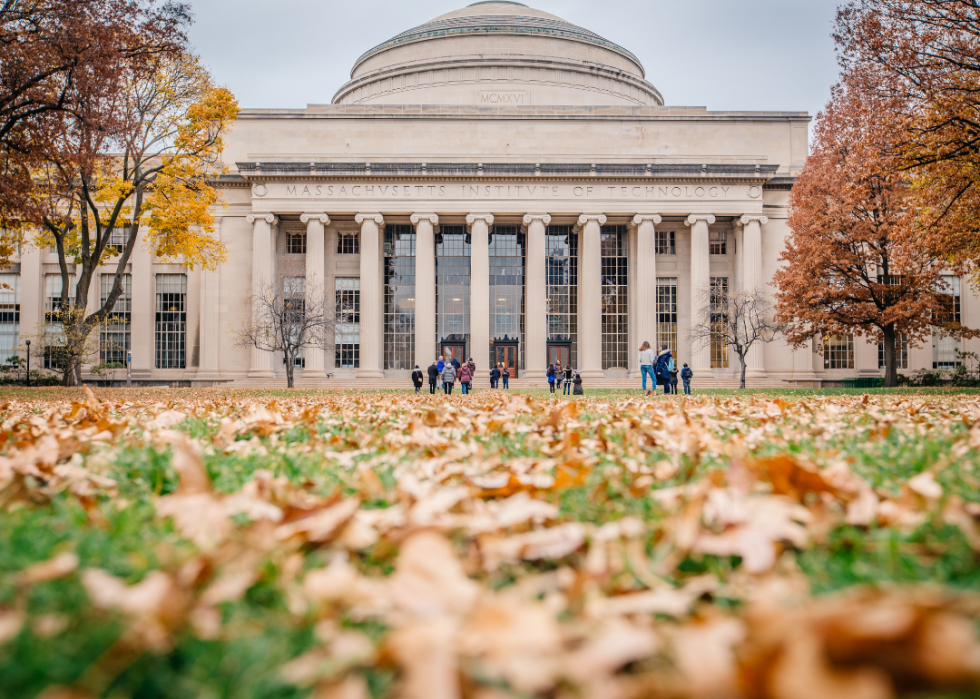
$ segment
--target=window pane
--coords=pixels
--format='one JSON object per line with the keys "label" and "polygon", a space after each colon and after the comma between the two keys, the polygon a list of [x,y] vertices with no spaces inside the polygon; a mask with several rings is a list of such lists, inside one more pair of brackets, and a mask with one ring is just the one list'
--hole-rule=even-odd
{"label": "window pane", "polygon": [[186,292],[187,278],[185,274],[158,274],[155,281],[156,286],[155,343],[155,366],[159,369],[186,369]]}
{"label": "window pane", "polygon": [[11,357],[19,354],[20,292],[20,276],[15,274],[0,274],[0,365],[5,365]]}
{"label": "window pane", "polygon": [[570,225],[552,225],[547,228],[546,235],[547,333],[549,342],[569,342],[571,348],[569,361],[573,367],[577,367],[577,288],[578,236]]}
{"label": "window pane", "polygon": [[335,279],[336,295],[335,363],[337,368],[359,368],[360,322],[360,279],[339,277]]}
{"label": "window pane", "polygon": [[[104,363],[116,362],[125,365],[127,353],[131,348],[131,305],[132,301],[131,276],[127,274],[122,277],[122,292],[116,301],[112,311],[106,321],[102,323],[100,330],[100,361]],[[100,305],[104,305],[107,300],[115,282],[115,275],[103,274],[100,278]]]}
{"label": "window pane", "polygon": [[711,368],[729,368],[729,346],[726,341],[727,335],[727,324],[729,319],[727,313],[727,302],[729,287],[729,278],[711,278],[711,324],[712,328],[711,345]]}
{"label": "window pane", "polygon": [[603,226],[600,235],[602,255],[601,264],[602,292],[602,357],[603,369],[627,369],[629,359],[628,314],[628,234],[625,226]]}
{"label": "window pane", "polygon": [[[389,370],[411,370],[415,364],[415,274],[416,234],[412,225],[390,224],[384,228],[384,333],[385,368]],[[346,356],[345,361],[357,362],[359,357]]]}

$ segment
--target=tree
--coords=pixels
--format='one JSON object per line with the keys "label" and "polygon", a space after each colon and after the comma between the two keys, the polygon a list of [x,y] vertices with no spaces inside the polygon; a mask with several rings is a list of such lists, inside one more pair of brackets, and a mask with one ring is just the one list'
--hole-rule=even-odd
{"label": "tree", "polygon": [[[85,109],[88,102],[116,94],[121,84],[135,75],[152,73],[153,63],[161,55],[183,51],[186,38],[183,30],[189,22],[188,8],[181,3],[141,0],[0,0],[0,192],[0,222],[17,231],[24,223],[40,225],[34,192],[36,169],[45,156],[57,149],[56,140],[81,119],[88,128],[113,134],[120,121],[116,112]],[[0,240],[0,266],[6,266],[15,247]]]}
{"label": "tree", "polygon": [[[239,112],[232,93],[216,86],[194,56],[162,57],[153,75],[135,78],[119,94],[95,99],[84,110],[115,110],[124,125],[114,136],[90,127],[81,117],[47,158],[40,175],[43,197],[42,218],[44,226],[35,243],[56,250],[63,282],[61,307],[69,307],[69,262],[80,268],[73,302],[72,333],[85,336],[108,318],[122,293],[124,271],[145,227],[147,231],[145,243],[156,258],[213,270],[225,257],[224,247],[212,237],[214,219],[211,212],[219,197],[207,179],[219,172],[224,135]],[[88,293],[99,265],[115,264],[114,283],[103,305],[87,314]],[[81,382],[81,364],[76,364],[65,375],[68,386]],[[127,235],[122,246],[108,245],[113,230],[122,229]]]}
{"label": "tree", "polygon": [[836,88],[826,109],[816,120],[812,152],[791,193],[789,226],[792,231],[780,260],[786,263],[775,275],[778,320],[786,326],[788,339],[799,347],[815,336],[856,334],[872,337],[883,343],[886,369],[885,386],[897,386],[896,342],[902,339],[914,346],[937,327],[950,334],[973,335],[952,318],[949,296],[941,277],[944,267],[917,233],[905,175],[890,167],[890,102],[846,83]]}
{"label": "tree", "polygon": [[875,96],[890,118],[880,125],[893,133],[893,141],[889,145],[887,167],[908,172],[911,191],[907,201],[909,209],[917,212],[917,230],[937,258],[967,269],[980,261],[980,239],[976,214],[980,207],[980,4],[972,0],[852,0],[839,11],[835,36],[847,82],[855,89]]}
{"label": "tree", "polygon": [[246,321],[238,332],[235,344],[241,347],[253,348],[284,357],[288,388],[294,388],[294,368],[306,350],[323,351],[334,346],[337,309],[326,302],[323,286],[315,279],[289,275],[289,271],[278,274],[270,280],[262,280],[258,292],[249,299],[250,310]]}
{"label": "tree", "polygon": [[740,360],[740,388],[746,388],[747,358],[752,347],[771,342],[784,330],[782,324],[776,320],[772,301],[764,290],[759,289],[724,292],[710,286],[696,293],[696,317],[704,320],[689,327],[688,334],[694,347],[709,347],[716,342],[731,348]]}
{"label": "tree", "polygon": [[34,347],[38,350],[39,360],[43,357],[51,370],[61,373],[63,385],[73,385],[76,369],[98,357],[100,352],[99,335],[83,331],[85,310],[75,307],[70,303],[56,306],[55,310],[46,313],[44,328],[35,337]]}

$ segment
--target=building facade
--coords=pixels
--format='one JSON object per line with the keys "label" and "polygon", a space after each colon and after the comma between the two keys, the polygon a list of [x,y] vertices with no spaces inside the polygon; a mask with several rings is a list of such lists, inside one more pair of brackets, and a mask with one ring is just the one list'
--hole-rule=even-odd
{"label": "building facade", "polygon": [[[269,386],[286,380],[282,356],[236,346],[235,336],[248,314],[248,297],[264,282],[285,272],[304,277],[338,306],[334,348],[305,352],[300,382],[311,387],[388,385],[440,356],[475,359],[481,384],[493,363],[508,366],[518,385],[542,381],[549,362],[571,363],[593,387],[635,384],[638,345],[668,343],[678,360],[692,365],[699,386],[737,386],[738,360],[721,343],[694,347],[687,336],[699,294],[769,287],[787,236],[788,195],[808,153],[808,114],[793,112],[716,112],[694,107],[668,107],[633,53],[555,16],[513,2],[482,2],[422,24],[365,53],[331,103],[300,109],[245,109],[227,139],[216,234],[228,249],[228,261],[214,272],[159,264],[144,250],[135,251],[124,296],[111,325],[103,329],[105,361],[132,353],[135,379]],[[788,385],[880,374],[881,348],[859,338],[839,337],[796,350],[779,341],[753,349],[749,362],[749,385]],[[51,253],[27,249],[15,267],[1,274],[12,289],[0,292],[0,354],[17,349],[21,337],[37,332],[61,289],[56,261]],[[955,367],[965,343],[937,337],[931,345],[901,351],[903,369]],[[974,325],[980,306],[967,285],[953,279],[964,324]],[[89,303],[94,306],[108,289],[94,283]]]}

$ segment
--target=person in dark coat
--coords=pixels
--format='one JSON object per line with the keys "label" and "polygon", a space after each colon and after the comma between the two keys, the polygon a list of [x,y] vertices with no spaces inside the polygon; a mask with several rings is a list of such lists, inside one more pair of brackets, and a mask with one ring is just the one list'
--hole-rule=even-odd
{"label": "person in dark coat", "polygon": [[509,388],[509,380],[511,376],[509,369],[505,367],[502,374],[503,384],[503,388],[508,391]]}
{"label": "person in dark coat", "polygon": [[690,368],[687,363],[685,363],[680,375],[683,382],[685,395],[691,395],[691,380],[693,377],[693,372]]}
{"label": "person in dark coat", "polygon": [[557,370],[555,365],[549,365],[547,372],[547,378],[551,395],[555,395],[555,383],[557,379]]}
{"label": "person in dark coat", "polygon": [[438,363],[434,361],[427,371],[429,383],[430,394],[435,394],[436,392],[440,374],[438,367]]}
{"label": "person in dark coat", "polygon": [[574,371],[570,364],[564,369],[564,376],[563,395],[568,395],[571,393],[573,376],[574,376]]}
{"label": "person in dark coat", "polygon": [[584,391],[582,379],[580,374],[576,373],[573,379],[573,395],[580,396],[584,396]]}
{"label": "person in dark coat", "polygon": [[670,382],[671,378],[670,371],[670,363],[672,358],[672,354],[667,344],[662,344],[662,349],[655,362],[654,369],[658,384],[664,386],[664,395],[670,395]]}
{"label": "person in dark coat", "polygon": [[459,371],[461,367],[461,364],[458,358],[454,357],[451,362],[453,367],[458,375]]}
{"label": "person in dark coat", "polygon": [[501,375],[500,365],[493,367],[490,373],[490,380],[492,389],[497,389]]}
{"label": "person in dark coat", "polygon": [[417,364],[412,374],[412,379],[416,394],[420,393],[423,383],[423,374]]}

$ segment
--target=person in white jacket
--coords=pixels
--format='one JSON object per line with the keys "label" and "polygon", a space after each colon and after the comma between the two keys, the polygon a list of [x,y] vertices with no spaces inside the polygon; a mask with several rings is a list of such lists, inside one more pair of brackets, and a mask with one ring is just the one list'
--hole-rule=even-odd
{"label": "person in white jacket", "polygon": [[649,342],[645,340],[639,350],[639,363],[642,379],[642,390],[647,392],[647,376],[649,376],[655,390],[657,386],[657,381],[654,371],[654,365],[656,356]]}

